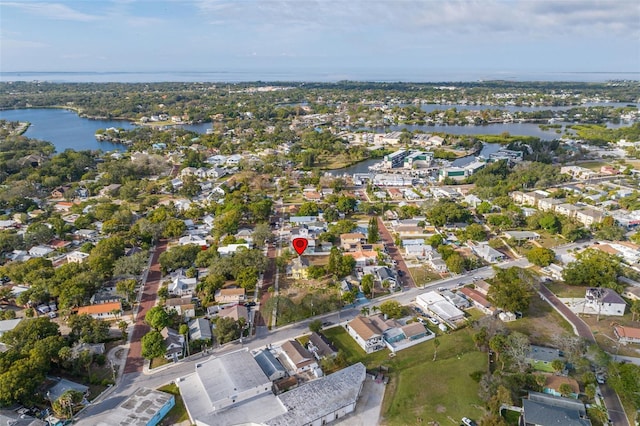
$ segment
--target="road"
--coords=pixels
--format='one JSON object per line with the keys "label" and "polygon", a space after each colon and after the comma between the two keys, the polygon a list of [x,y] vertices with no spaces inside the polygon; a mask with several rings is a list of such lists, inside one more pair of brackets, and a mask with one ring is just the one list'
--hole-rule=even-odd
{"label": "road", "polygon": [[[565,319],[571,323],[579,336],[592,343],[596,343],[595,338],[588,325],[559,300],[555,295],[542,284],[540,286],[540,293]],[[600,388],[612,424],[616,426],[630,426],[619,398],[617,394],[607,385],[603,383]]]}
{"label": "road", "polygon": [[[474,277],[488,278],[494,275],[493,267],[484,267],[469,273],[433,282],[421,288],[414,288],[382,297],[356,308],[346,308],[339,311],[313,317],[300,322],[275,328],[270,332],[258,332],[255,336],[244,340],[244,344],[228,344],[211,352],[218,355],[244,348],[251,350],[265,347],[270,344],[275,345],[281,342],[292,339],[309,332],[308,323],[315,319],[331,322],[335,325],[342,324],[351,320],[357,316],[363,306],[369,306],[378,305],[386,300],[394,299],[403,304],[409,304],[420,294],[441,287],[451,289],[473,282]],[[108,417],[107,411],[114,408],[139,387],[145,387],[156,388],[192,373],[195,369],[195,365],[202,360],[205,355],[199,354],[171,365],[165,369],[149,374],[143,374],[140,369],[127,370],[112,392],[104,398],[94,402],[79,415],[77,424],[91,426],[100,423],[101,419]],[[496,266],[503,268],[514,266],[525,267],[530,265],[524,258],[500,263]]]}
{"label": "road", "polygon": [[380,236],[386,246],[386,250],[392,260],[396,261],[396,269],[403,272],[403,277],[399,277],[399,284],[404,287],[415,288],[416,285],[403,257],[400,252],[399,248],[395,244],[393,237],[384,224],[381,218],[377,217]]}
{"label": "road", "polygon": [[128,373],[141,372],[144,365],[144,359],[141,354],[141,340],[144,335],[149,332],[150,328],[144,321],[145,313],[155,305],[157,296],[157,292],[161,281],[162,275],[158,258],[167,248],[167,240],[160,240],[152,256],[151,264],[143,288],[138,309],[134,323],[134,328],[131,337],[124,373]]}

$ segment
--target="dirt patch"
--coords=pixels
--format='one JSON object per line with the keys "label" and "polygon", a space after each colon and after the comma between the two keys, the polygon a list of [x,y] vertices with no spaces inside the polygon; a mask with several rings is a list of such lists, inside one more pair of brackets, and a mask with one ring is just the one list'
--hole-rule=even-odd
{"label": "dirt patch", "polygon": [[442,413],[446,412],[446,407],[442,406],[443,405],[438,405],[436,408],[436,412],[438,413]]}
{"label": "dirt patch", "polygon": [[116,359],[122,359],[125,351],[124,349],[120,349],[116,351],[114,355]]}

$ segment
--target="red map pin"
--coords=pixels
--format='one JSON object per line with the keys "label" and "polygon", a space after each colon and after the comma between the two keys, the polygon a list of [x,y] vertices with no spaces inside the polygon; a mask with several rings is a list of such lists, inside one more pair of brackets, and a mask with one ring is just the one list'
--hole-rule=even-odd
{"label": "red map pin", "polygon": [[292,245],[295,251],[300,255],[304,252],[308,245],[308,240],[305,238],[296,238],[292,240]]}

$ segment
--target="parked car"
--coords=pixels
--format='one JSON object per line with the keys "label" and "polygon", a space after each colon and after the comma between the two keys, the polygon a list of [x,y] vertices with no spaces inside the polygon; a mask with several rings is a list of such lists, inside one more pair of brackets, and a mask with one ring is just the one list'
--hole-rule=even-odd
{"label": "parked car", "polygon": [[430,323],[434,325],[438,325],[440,324],[439,320],[436,320],[438,319],[431,317],[429,317],[427,318]]}
{"label": "parked car", "polygon": [[251,307],[256,306],[256,302],[255,302],[251,301],[253,302],[249,302],[244,305],[247,307]]}

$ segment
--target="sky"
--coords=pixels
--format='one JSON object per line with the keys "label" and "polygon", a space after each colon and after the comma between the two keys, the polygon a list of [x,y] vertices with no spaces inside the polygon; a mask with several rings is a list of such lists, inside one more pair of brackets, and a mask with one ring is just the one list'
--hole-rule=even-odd
{"label": "sky", "polygon": [[447,72],[527,73],[640,72],[640,1],[630,0],[463,0],[152,0],[112,0],[62,1],[0,0],[0,72],[245,72],[254,74],[258,71],[322,72],[337,76],[350,76],[357,72],[392,76],[411,70],[428,73]]}

